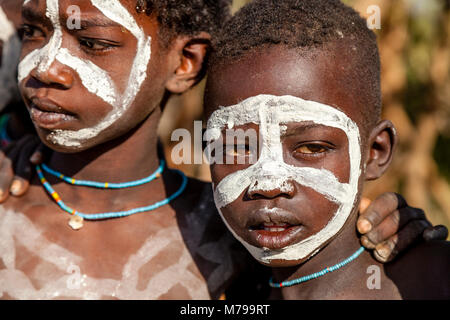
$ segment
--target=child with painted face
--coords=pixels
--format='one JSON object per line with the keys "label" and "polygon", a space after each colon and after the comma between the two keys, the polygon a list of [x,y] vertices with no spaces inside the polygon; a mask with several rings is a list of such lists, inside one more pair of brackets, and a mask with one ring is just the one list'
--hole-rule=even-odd
{"label": "child with painted face", "polygon": [[218,298],[245,260],[246,253],[233,249],[234,240],[216,214],[208,184],[187,178],[179,172],[168,170],[158,156],[157,125],[168,96],[189,90],[201,78],[203,62],[211,34],[221,25],[228,13],[228,1],[206,1],[199,6],[185,1],[87,0],[78,1],[54,0],[26,0],[23,7],[22,52],[18,72],[20,90],[40,139],[54,151],[48,162],[41,166],[27,193],[21,198],[9,198],[0,211],[0,297],[16,299],[201,299]]}
{"label": "child with painted face", "polygon": [[361,246],[355,225],[364,182],[379,178],[390,164],[397,137],[391,121],[380,121],[381,102],[379,58],[375,35],[366,27],[366,22],[352,9],[337,1],[255,0],[240,11],[224,28],[217,41],[211,60],[205,96],[206,115],[208,119],[208,136],[211,140],[211,168],[215,202],[226,225],[258,262],[273,268],[273,297],[287,299],[383,299],[450,298],[450,247],[448,242],[440,241],[419,244],[389,264],[381,265]]}

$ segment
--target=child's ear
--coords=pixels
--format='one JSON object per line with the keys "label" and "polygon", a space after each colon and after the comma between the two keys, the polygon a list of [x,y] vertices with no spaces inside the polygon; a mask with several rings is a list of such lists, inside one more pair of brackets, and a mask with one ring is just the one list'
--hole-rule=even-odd
{"label": "child's ear", "polygon": [[211,37],[207,32],[202,32],[193,37],[179,37],[173,41],[169,59],[172,64],[173,71],[166,83],[166,89],[173,93],[183,93],[193,86],[205,76],[206,62],[206,58],[211,46]]}
{"label": "child's ear", "polygon": [[397,143],[397,134],[394,125],[388,120],[382,121],[373,129],[369,138],[369,148],[366,160],[365,180],[375,180],[382,176],[389,166],[392,160]]}

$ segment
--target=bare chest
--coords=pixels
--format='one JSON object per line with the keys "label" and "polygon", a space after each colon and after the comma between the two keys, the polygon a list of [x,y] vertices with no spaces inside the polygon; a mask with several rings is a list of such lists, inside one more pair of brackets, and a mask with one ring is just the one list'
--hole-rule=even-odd
{"label": "bare chest", "polygon": [[[190,246],[186,246],[186,240],[176,223],[147,233],[142,233],[138,230],[123,234],[118,234],[118,239],[110,235],[100,235],[94,244],[86,238],[79,232],[67,237],[61,242],[61,237],[55,236],[47,229],[43,230],[32,218],[22,213],[1,209],[0,220],[0,297],[7,299],[175,299],[210,299],[212,290],[221,286],[231,275],[230,264],[230,260],[226,254],[212,256],[208,252],[216,246],[219,252],[224,252],[221,242],[205,245],[201,243],[202,233],[206,230],[199,230],[198,241],[194,238],[189,239]],[[215,269],[209,270],[197,261],[214,260]],[[68,227],[64,226],[68,231],[74,233]],[[86,237],[92,238],[91,234]]]}

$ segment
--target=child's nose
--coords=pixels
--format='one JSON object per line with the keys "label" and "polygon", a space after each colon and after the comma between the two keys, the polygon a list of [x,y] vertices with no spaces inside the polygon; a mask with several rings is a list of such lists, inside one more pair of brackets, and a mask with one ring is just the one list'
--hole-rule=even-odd
{"label": "child's nose", "polygon": [[262,178],[264,179],[259,179],[252,183],[247,190],[247,195],[250,199],[254,200],[259,199],[273,199],[279,197],[284,197],[290,199],[294,197],[296,190],[295,184],[291,181],[287,180],[269,180]]}
{"label": "child's nose", "polygon": [[38,67],[32,70],[31,75],[34,78],[47,85],[57,85],[65,89],[70,89],[73,84],[73,76],[71,71],[68,67],[56,60],[54,60],[48,67],[43,70]]}

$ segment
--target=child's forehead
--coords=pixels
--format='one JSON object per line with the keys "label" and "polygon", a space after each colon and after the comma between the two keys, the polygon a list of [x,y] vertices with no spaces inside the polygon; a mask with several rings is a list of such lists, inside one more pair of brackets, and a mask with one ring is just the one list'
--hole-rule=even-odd
{"label": "child's forehead", "polygon": [[[359,124],[362,119],[354,93],[347,90],[349,80],[344,76],[345,63],[344,59],[330,53],[314,50],[310,52],[300,52],[296,49],[286,48],[282,46],[274,46],[267,48],[263,48],[250,52],[244,56],[229,63],[222,63],[217,67],[212,67],[208,79],[205,100],[205,105],[209,116],[216,110],[222,107],[234,106],[247,99],[263,95],[296,97],[298,101],[303,100],[317,102],[328,107],[328,114],[335,111],[343,112],[350,118]],[[296,101],[295,105],[300,106],[302,103]],[[313,112],[317,117],[319,117],[317,112]],[[286,111],[281,108],[283,114]]]}
{"label": "child's forehead", "polygon": [[208,128],[221,130],[227,127],[231,128],[251,123],[259,125],[276,125],[302,123],[311,123],[340,129],[347,132],[349,129],[356,130],[355,126],[349,126],[349,123],[353,123],[349,117],[343,112],[330,106],[314,101],[309,101],[296,97],[287,95],[285,96],[262,95],[251,97],[235,105],[223,107],[213,112],[208,121]]}

